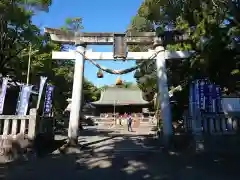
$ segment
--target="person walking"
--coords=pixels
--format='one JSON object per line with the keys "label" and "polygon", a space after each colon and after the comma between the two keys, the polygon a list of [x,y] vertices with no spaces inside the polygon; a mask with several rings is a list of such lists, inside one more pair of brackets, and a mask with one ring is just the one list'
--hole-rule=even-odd
{"label": "person walking", "polygon": [[127,123],[128,131],[130,132],[134,131],[132,129],[132,119],[131,114],[129,114],[127,119]]}

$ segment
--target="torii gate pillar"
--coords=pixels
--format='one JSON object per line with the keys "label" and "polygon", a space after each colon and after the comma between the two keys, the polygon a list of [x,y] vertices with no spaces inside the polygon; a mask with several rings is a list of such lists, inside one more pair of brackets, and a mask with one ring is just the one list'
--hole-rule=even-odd
{"label": "torii gate pillar", "polygon": [[169,99],[168,85],[167,74],[166,65],[166,61],[164,47],[162,46],[156,46],[155,50],[157,51],[155,52],[159,52],[156,58],[157,76],[158,90],[160,95],[159,97],[161,114],[161,118],[163,122],[163,130],[164,140],[166,141],[165,144],[168,144],[169,140],[169,138],[172,134],[172,122],[171,107]]}
{"label": "torii gate pillar", "polygon": [[82,98],[82,88],[83,80],[84,66],[84,62],[85,60],[82,54],[84,54],[85,48],[84,46],[78,45],[77,45],[76,49],[78,52],[75,51],[75,58],[74,75],[72,93],[72,102],[70,114],[69,125],[68,135],[69,139],[69,144],[74,145],[76,145],[78,142],[78,134],[80,115],[81,106]]}

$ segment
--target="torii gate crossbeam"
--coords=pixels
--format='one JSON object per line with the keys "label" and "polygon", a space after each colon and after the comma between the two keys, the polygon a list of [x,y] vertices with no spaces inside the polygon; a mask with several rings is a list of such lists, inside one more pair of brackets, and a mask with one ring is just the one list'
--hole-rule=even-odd
{"label": "torii gate crossbeam", "polygon": [[[117,33],[77,33],[67,32],[56,29],[49,28],[45,28],[45,32],[50,34],[52,40],[56,42],[62,43],[75,44],[77,51],[63,52],[52,52],[52,59],[61,59],[65,60],[68,59],[75,60],[74,75],[72,95],[72,103],[70,115],[68,136],[71,144],[76,144],[78,136],[78,129],[81,105],[82,93],[82,86],[84,67],[84,59],[83,54],[90,59],[97,60],[115,60],[115,54],[111,52],[99,52],[85,51],[86,45],[105,45],[114,44],[114,35]],[[166,59],[179,59],[188,58],[192,52],[186,51],[166,51],[162,45],[167,38],[160,37],[156,37],[155,32],[145,32],[143,33],[138,33],[134,34],[130,33],[126,34],[122,37],[125,39],[119,42],[127,45],[128,44],[136,44],[155,45],[155,50],[151,50],[148,52],[129,52],[124,55],[124,59],[131,60],[142,60],[147,59],[158,52],[157,56],[153,59],[156,59],[157,70],[158,84],[158,88],[160,95],[160,101],[161,115],[163,122],[163,133],[166,140],[168,140],[168,137],[172,135],[172,127],[171,110],[169,100],[166,66]],[[187,36],[183,35],[175,36],[171,39],[174,41],[180,41],[187,40]],[[124,48],[120,47],[120,51]],[[123,52],[120,57],[124,54]]]}

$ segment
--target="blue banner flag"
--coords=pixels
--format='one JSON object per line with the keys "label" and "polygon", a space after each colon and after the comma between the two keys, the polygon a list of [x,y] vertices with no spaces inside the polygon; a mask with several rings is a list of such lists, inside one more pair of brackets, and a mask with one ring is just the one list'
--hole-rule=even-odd
{"label": "blue banner flag", "polygon": [[216,99],[216,103],[217,111],[218,113],[222,113],[223,112],[222,107],[222,101],[221,94],[221,90],[220,86],[217,85],[216,88],[216,97],[217,95]]}
{"label": "blue banner flag", "polygon": [[45,117],[50,117],[52,112],[52,103],[53,93],[54,87],[55,86],[51,85],[48,84],[46,88],[45,98],[44,105],[44,109],[43,113]]}

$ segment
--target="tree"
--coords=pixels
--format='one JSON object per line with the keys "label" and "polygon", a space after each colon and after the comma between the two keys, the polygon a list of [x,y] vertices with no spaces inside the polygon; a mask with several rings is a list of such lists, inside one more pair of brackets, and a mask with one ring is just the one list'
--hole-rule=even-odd
{"label": "tree", "polygon": [[100,98],[100,90],[92,83],[91,82],[84,78],[83,85],[83,91],[84,103],[96,101]]}
{"label": "tree", "polygon": [[[134,30],[144,31],[149,30],[148,27],[154,27],[154,31],[158,33],[163,33],[164,30],[180,30],[189,34],[191,41],[167,46],[166,49],[173,50],[195,50],[195,55],[189,59],[184,61],[171,61],[167,62],[167,68],[169,87],[171,89],[182,83],[184,84],[182,92],[175,93],[175,97],[179,103],[179,108],[183,107],[183,104],[187,103],[188,88],[186,83],[192,79],[206,77],[220,85],[223,89],[227,89],[228,93],[233,92],[238,92],[240,87],[239,81],[240,77],[239,66],[239,53],[238,48],[239,44],[240,28],[239,24],[240,20],[240,1],[213,0],[209,1],[205,0],[201,1],[179,0],[174,0],[170,1],[166,0],[145,0],[139,8],[135,19],[142,19],[141,22],[151,22],[152,26],[146,23],[139,23],[139,29],[134,22],[139,22],[138,20],[130,22],[134,25],[129,26]],[[156,83],[156,70],[154,66],[147,66],[150,68],[141,68],[135,73],[139,86],[143,89],[154,87]],[[141,77],[148,77],[146,82],[140,81]],[[154,83],[150,84],[146,84],[149,80],[150,78]],[[140,47],[134,47],[135,51]],[[155,92],[158,89],[152,88]]]}
{"label": "tree", "polygon": [[0,64],[0,72],[5,75],[6,73],[10,74],[9,73],[10,68],[13,72],[17,70],[13,66],[19,59],[19,55],[28,47],[30,43],[35,46],[39,43],[39,36],[40,31],[36,26],[32,24],[31,19],[34,13],[39,10],[43,10],[47,11],[48,7],[51,3],[51,0],[40,0],[42,1],[34,0],[1,0],[0,5]]}
{"label": "tree", "polygon": [[83,29],[84,29],[83,25],[82,24],[82,18],[78,17],[76,18],[66,18],[65,23],[65,25],[61,27],[61,29],[72,32],[78,32],[82,30]]}
{"label": "tree", "polygon": [[[3,76],[7,75],[11,75],[14,80],[26,83],[28,63],[29,48],[31,44],[32,50],[31,64],[30,79],[30,83],[36,85],[40,84],[39,83],[40,76],[44,76],[48,77],[48,83],[55,85],[54,96],[54,111],[59,114],[62,114],[67,105],[66,99],[71,96],[73,77],[73,62],[70,60],[60,61],[52,60],[51,56],[52,50],[59,51],[69,48],[69,46],[51,42],[50,37],[41,33],[40,29],[32,23],[31,18],[39,11],[47,11],[52,2],[51,0],[2,0],[0,3],[0,71]],[[98,98],[97,90],[95,86],[88,81],[84,81],[84,96],[86,101],[92,101]],[[76,31],[83,28],[81,18],[67,18],[64,26],[66,30],[71,30]]]}

